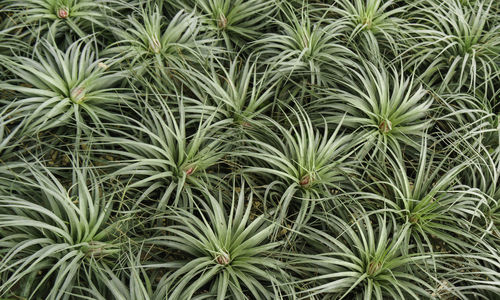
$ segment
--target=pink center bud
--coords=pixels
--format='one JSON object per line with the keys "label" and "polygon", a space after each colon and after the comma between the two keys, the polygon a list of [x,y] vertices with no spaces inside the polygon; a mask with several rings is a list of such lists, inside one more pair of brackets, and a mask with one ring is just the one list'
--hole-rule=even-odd
{"label": "pink center bud", "polygon": [[371,262],[368,266],[366,274],[370,276],[373,275],[378,272],[382,268],[382,264],[379,262]]}
{"label": "pink center bud", "polygon": [[247,122],[243,122],[240,124],[244,127],[250,128],[253,126],[249,123]]}
{"label": "pink center bud", "polygon": [[185,171],[186,175],[187,176],[191,175],[194,171],[194,168],[192,167],[190,167]]}
{"label": "pink center bud", "polygon": [[417,216],[411,216],[409,222],[414,224],[418,223],[419,219]]}
{"label": "pink center bud", "polygon": [[226,17],[225,17],[223,13],[221,13],[218,20],[217,24],[220,29],[225,29],[227,25],[228,22]]}
{"label": "pink center bud", "polygon": [[79,86],[72,89],[70,95],[71,100],[76,103],[81,103],[85,98],[85,90],[83,86]]}
{"label": "pink center bud", "polygon": [[388,120],[383,120],[379,125],[379,130],[383,133],[387,133],[392,130],[392,122]]}
{"label": "pink center bud", "polygon": [[221,252],[216,258],[216,262],[221,265],[225,265],[224,266],[229,264],[231,260],[229,254],[225,252]]}
{"label": "pink center bud", "polygon": [[68,17],[69,13],[67,8],[60,8],[57,13],[58,17],[62,19],[66,19]]}
{"label": "pink center bud", "polygon": [[305,175],[301,180],[299,183],[301,186],[305,186],[309,184],[311,181],[311,179],[309,175]]}

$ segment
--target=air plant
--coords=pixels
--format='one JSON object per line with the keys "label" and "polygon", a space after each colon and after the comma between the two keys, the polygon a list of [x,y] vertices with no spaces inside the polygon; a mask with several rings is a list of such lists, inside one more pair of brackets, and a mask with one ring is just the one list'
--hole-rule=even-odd
{"label": "air plant", "polygon": [[101,268],[96,270],[99,280],[104,285],[109,288],[109,293],[104,293],[94,286],[87,288],[82,287],[81,289],[86,291],[92,299],[103,300],[109,299],[111,296],[113,299],[134,300],[160,300],[160,297],[155,298],[153,294],[152,280],[141,263],[140,251],[136,253],[133,249],[132,243],[130,243],[128,249],[128,253],[124,253],[126,263],[121,273],[125,273],[126,275],[122,276],[113,270],[113,268],[105,265]]}
{"label": "air plant", "polygon": [[403,149],[410,150],[420,150],[419,140],[426,135],[426,130],[431,126],[432,122],[428,117],[432,112],[433,98],[427,90],[417,83],[413,77],[407,77],[403,72],[399,72],[393,69],[388,70],[367,62],[361,68],[352,70],[353,78],[344,80],[342,84],[345,88],[327,90],[321,93],[317,100],[311,102],[306,108],[313,116],[315,123],[320,124],[324,119],[329,123],[338,124],[342,121],[342,126],[350,128],[359,136],[359,140],[363,141],[364,145],[360,153],[361,157],[367,154],[371,157],[383,157],[388,150],[398,153],[402,153]]}
{"label": "air plant", "polygon": [[365,53],[368,59],[391,59],[405,49],[405,42],[408,37],[407,31],[403,30],[408,22],[402,17],[408,13],[409,7],[396,1],[368,0],[357,0],[353,1],[345,0],[334,1],[334,4],[324,9],[326,13],[331,14],[336,18],[345,19],[344,25],[348,28],[345,33],[348,38],[348,44],[349,48],[354,47],[358,48]]}
{"label": "air plant", "polygon": [[70,32],[80,38],[84,38],[98,30],[103,30],[109,27],[109,24],[115,24],[121,21],[117,16],[118,10],[122,10],[122,5],[117,5],[118,1],[106,0],[23,0],[6,0],[4,10],[11,16],[4,21],[3,28],[13,28],[21,38],[27,37],[28,41],[33,41],[42,36],[62,37]]}
{"label": "air plant", "polygon": [[481,252],[471,251],[471,252],[458,255],[439,255],[439,281],[437,281],[431,296],[440,299],[448,299],[452,298],[464,300],[473,298],[484,299],[494,299],[500,292],[499,277],[498,270],[500,266],[497,255],[486,252]]}
{"label": "air plant", "polygon": [[263,125],[259,129],[258,134],[266,132],[262,136],[254,135],[252,139],[244,140],[245,145],[235,152],[235,156],[245,158],[247,166],[243,169],[243,173],[260,174],[254,185],[265,185],[266,191],[264,206],[277,207],[276,222],[282,224],[289,219],[293,222],[292,229],[296,230],[305,224],[318,203],[331,195],[333,190],[342,189],[342,183],[348,180],[348,175],[353,171],[346,160],[356,150],[356,145],[352,143],[352,136],[341,134],[341,126],[337,126],[334,132],[330,133],[327,127],[322,132],[313,126],[308,116],[302,111],[294,112],[297,126],[293,126],[292,120],[286,127],[272,120],[268,120],[269,125]]}
{"label": "air plant", "polygon": [[73,43],[66,51],[62,51],[52,44],[46,41],[42,47],[35,49],[35,58],[17,56],[4,61],[4,66],[16,76],[6,82],[0,82],[0,88],[15,92],[15,98],[11,97],[11,105],[16,111],[15,118],[23,118],[23,134],[32,135],[48,129],[64,126],[74,127],[79,132],[86,131],[85,126],[91,124],[96,127],[104,129],[103,121],[118,121],[122,117],[111,112],[129,99],[125,89],[119,89],[119,82],[126,77],[126,73],[112,70],[113,61],[97,57],[92,44],[82,41]]}
{"label": "air plant", "polygon": [[[229,296],[234,299],[246,299],[250,297],[257,299],[275,299],[294,293],[284,284],[289,277],[284,270],[285,264],[280,258],[278,247],[283,243],[271,242],[269,238],[276,225],[268,221],[265,215],[252,215],[252,193],[245,195],[243,183],[238,194],[233,190],[230,208],[226,210],[221,194],[216,198],[206,191],[203,199],[197,199],[200,207],[196,214],[183,210],[172,210],[165,215],[168,226],[154,228],[155,236],[145,241],[166,253],[178,250],[187,260],[163,263],[159,262],[152,263],[152,268],[164,267],[171,270],[163,276],[159,284],[160,288],[155,294],[161,298],[188,299],[195,297],[208,297],[216,299],[224,299]],[[156,257],[165,257],[160,252]]]}
{"label": "air plant", "polygon": [[400,246],[402,252],[410,252],[409,246],[416,247],[422,252],[426,249],[429,251],[461,253],[475,249],[481,243],[479,238],[477,222],[484,220],[485,216],[482,212],[483,208],[487,203],[479,190],[459,182],[459,174],[467,167],[467,163],[459,163],[454,165],[450,155],[440,155],[433,152],[427,145],[427,140],[423,141],[418,161],[410,164],[395,158],[389,158],[389,167],[375,166],[367,175],[375,181],[367,187],[370,192],[366,193],[360,193],[355,200],[360,203],[372,203],[367,205],[375,205],[374,209],[381,209],[386,208],[396,215],[407,228],[405,239],[405,243]]}
{"label": "air plant", "polygon": [[209,299],[496,299],[500,293],[500,194],[499,190],[500,142],[500,1],[496,0],[140,0],[0,0],[0,299],[118,299],[122,300]]}
{"label": "air plant", "polygon": [[425,253],[419,253],[414,255],[402,253],[400,247],[403,243],[407,226],[400,229],[396,229],[391,218],[378,213],[371,218],[365,212],[359,211],[365,215],[358,218],[353,214],[354,221],[349,223],[334,215],[328,214],[315,216],[324,224],[322,230],[308,226],[303,237],[307,240],[311,253],[305,254],[298,254],[296,259],[291,263],[305,279],[299,282],[305,284],[301,299],[322,295],[322,299],[339,299],[348,297],[354,299],[413,299],[430,298],[429,290],[433,287],[425,280],[426,275],[418,272],[418,264],[425,262],[431,256]]}
{"label": "air plant", "polygon": [[489,97],[497,94],[500,71],[498,65],[498,61],[500,49],[500,26],[498,22],[498,16],[492,9],[493,1],[478,1],[474,4],[464,5],[455,0],[435,1],[424,1],[422,9],[415,10],[414,19],[419,24],[412,32],[412,61],[409,65],[414,67],[419,75],[427,84],[445,92],[467,92]]}
{"label": "air plant", "polygon": [[[110,176],[122,182],[129,192],[137,195],[134,199],[133,208],[147,204],[161,211],[165,210],[168,206],[194,207],[193,190],[217,185],[220,180],[216,173],[207,171],[211,168],[216,171],[215,166],[221,162],[227,148],[220,139],[215,138],[224,124],[214,122],[213,117],[193,123],[184,110],[183,99],[178,99],[178,105],[175,109],[163,101],[161,94],[154,94],[158,99],[159,107],[154,107],[147,105],[137,113],[142,119],[127,118],[129,124],[119,123],[117,127],[109,126],[109,135],[94,139],[97,146],[101,143],[103,147],[97,147],[97,153],[115,156],[118,160],[114,164],[116,171],[111,172]],[[107,145],[117,146],[110,149]]]}
{"label": "air plant", "polygon": [[480,211],[484,216],[484,218],[476,220],[475,224],[482,229],[478,234],[490,243],[490,251],[498,246],[500,242],[500,232],[499,228],[500,220],[500,189],[498,185],[500,174],[500,151],[498,147],[495,149],[490,149],[485,145],[478,143],[471,143],[466,140],[459,140],[453,146],[457,149],[464,149],[459,154],[461,157],[466,156],[471,158],[471,162],[459,177],[464,183],[476,189],[484,199],[485,204],[480,207]]}
{"label": "air plant", "polygon": [[[27,165],[30,173],[12,181],[11,190],[0,190],[0,254],[2,258],[0,265],[1,282],[0,287],[0,294],[4,295],[9,292],[23,298],[70,299],[70,294],[85,296],[86,292],[77,289],[80,284],[89,284],[98,279],[97,270],[105,266],[112,267],[118,263],[121,251],[119,230],[122,222],[113,216],[112,211],[119,200],[117,193],[105,189],[93,172],[84,166],[73,169],[71,188],[67,188],[46,168],[37,164]],[[106,287],[101,286],[101,291],[106,294]]]}
{"label": "air plant", "polygon": [[[489,99],[482,98],[464,93],[451,93],[449,94],[433,95],[440,103],[440,110],[436,119],[436,125],[440,134],[444,138],[456,140],[466,140],[479,148],[482,144],[492,150],[498,147],[499,140],[498,131],[498,115],[495,114],[495,110],[490,103]],[[465,150],[469,147],[459,147],[461,152]]]}
{"label": "air plant", "polygon": [[332,20],[324,18],[313,19],[304,11],[298,16],[289,9],[284,9],[286,21],[277,21],[280,31],[266,34],[256,42],[258,52],[277,74],[277,79],[284,80],[300,81],[304,80],[307,84],[324,86],[329,85],[332,80],[343,76],[346,66],[352,63],[353,52],[346,47],[342,41],[347,26],[340,20]]}
{"label": "air plant", "polygon": [[230,61],[228,67],[224,66],[223,61],[215,61],[211,68],[201,71],[194,69],[188,69],[180,70],[180,80],[194,97],[187,98],[184,102],[186,105],[186,111],[201,118],[209,112],[215,114],[215,119],[231,121],[237,125],[247,126],[259,116],[263,114],[271,111],[276,83],[272,81],[272,77],[270,71],[266,69],[261,72],[257,70],[258,60],[253,61],[252,57],[249,57],[244,64],[241,57],[236,57],[234,60]]}
{"label": "air plant", "polygon": [[265,32],[270,27],[272,19],[277,7],[276,2],[272,0],[189,0],[175,0],[176,5],[190,12],[194,12],[202,18],[203,25],[207,29],[206,36],[213,36],[222,42],[218,43],[224,45],[228,50],[233,51],[243,47],[247,43],[255,40]]}
{"label": "air plant", "polygon": [[117,38],[117,42],[112,45],[104,52],[120,56],[130,66],[140,73],[148,72],[152,77],[165,76],[171,76],[167,70],[174,67],[181,67],[188,63],[201,61],[203,56],[210,55],[214,48],[208,48],[206,44],[211,43],[211,39],[200,37],[200,19],[193,14],[180,10],[170,19],[163,16],[158,6],[146,6],[129,15],[126,22],[113,30]]}

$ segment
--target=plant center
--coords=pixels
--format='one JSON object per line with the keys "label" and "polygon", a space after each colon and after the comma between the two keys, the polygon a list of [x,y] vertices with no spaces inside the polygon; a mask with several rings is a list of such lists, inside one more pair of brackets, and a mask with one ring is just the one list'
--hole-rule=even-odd
{"label": "plant center", "polygon": [[374,275],[381,270],[382,266],[382,263],[377,261],[371,261],[367,267],[366,273],[368,276],[372,276]]}
{"label": "plant center", "polygon": [[231,261],[230,256],[227,252],[223,251],[217,255],[215,259],[217,263],[224,266],[228,265]]}
{"label": "plant center", "polygon": [[149,47],[152,52],[157,54],[160,53],[161,49],[161,45],[158,36],[155,34],[154,33],[150,40],[149,45]]}
{"label": "plant center", "polygon": [[384,133],[385,134],[391,131],[392,129],[392,122],[389,120],[385,119],[380,122],[379,127],[380,132]]}
{"label": "plant center", "polygon": [[83,86],[77,86],[71,90],[70,97],[71,100],[75,103],[80,103],[85,99],[86,93],[85,95],[85,90]]}
{"label": "plant center", "polygon": [[223,13],[220,13],[219,17],[217,21],[217,24],[220,29],[225,29],[227,27],[227,23],[228,23],[227,19]]}
{"label": "plant center", "polygon": [[301,186],[305,187],[310,185],[311,184],[312,184],[313,179],[310,175],[306,175],[302,177],[299,183]]}
{"label": "plant center", "polygon": [[57,12],[57,16],[62,19],[66,19],[69,15],[69,13],[68,8],[64,7],[60,7],[62,8],[59,8]]}

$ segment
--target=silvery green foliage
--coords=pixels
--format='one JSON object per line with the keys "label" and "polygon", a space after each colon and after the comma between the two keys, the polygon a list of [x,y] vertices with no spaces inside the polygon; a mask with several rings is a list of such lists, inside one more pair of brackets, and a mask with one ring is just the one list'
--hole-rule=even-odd
{"label": "silvery green foliage", "polygon": [[500,75],[500,1],[491,0],[321,0],[317,1],[285,0],[8,0],[0,1],[0,299],[118,299],[122,300],[207,299],[496,299],[500,293],[500,143],[499,107]]}

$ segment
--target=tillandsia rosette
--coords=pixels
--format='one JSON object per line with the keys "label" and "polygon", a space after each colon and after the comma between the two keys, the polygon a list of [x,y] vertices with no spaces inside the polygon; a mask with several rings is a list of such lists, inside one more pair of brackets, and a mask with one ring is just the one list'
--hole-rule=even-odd
{"label": "tillandsia rosette", "polygon": [[105,30],[112,24],[120,23],[119,12],[123,8],[119,1],[101,0],[28,0],[24,1],[16,0],[6,0],[2,5],[4,10],[9,17],[5,18],[3,26],[7,28],[12,27],[21,39],[32,42],[36,42],[37,37],[44,36],[54,37],[63,40],[65,35],[72,35],[81,38],[91,35],[96,31]]}
{"label": "tillandsia rosette", "polygon": [[194,300],[391,299],[497,299],[500,294],[500,124],[500,0],[337,0],[333,1],[267,0],[5,0],[0,1],[0,299]]}
{"label": "tillandsia rosette", "polygon": [[85,123],[93,123],[98,128],[104,121],[115,120],[121,118],[111,113],[112,109],[125,102],[129,97],[126,93],[126,89],[120,89],[118,82],[127,77],[124,71],[108,69],[114,60],[98,58],[92,44],[85,44],[81,41],[73,43],[64,52],[48,41],[35,49],[34,58],[16,56],[6,62],[6,68],[18,77],[0,83],[0,87],[7,91],[14,92],[10,105],[16,109],[11,116],[24,119],[22,123],[24,133],[28,135],[59,126],[71,124],[75,127],[83,128]]}

